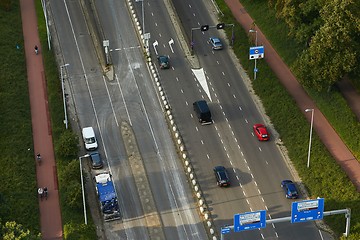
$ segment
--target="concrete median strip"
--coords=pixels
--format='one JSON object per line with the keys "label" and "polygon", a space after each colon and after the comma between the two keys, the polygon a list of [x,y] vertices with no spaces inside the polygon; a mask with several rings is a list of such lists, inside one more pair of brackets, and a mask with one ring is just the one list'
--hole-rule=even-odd
{"label": "concrete median strip", "polygon": [[143,160],[140,153],[135,136],[130,125],[126,122],[122,122],[120,129],[124,142],[126,151],[131,169],[135,180],[135,184],[137,188],[144,214],[144,218],[146,222],[149,235],[150,239],[165,239],[162,222],[157,210],[150,186],[143,163]]}

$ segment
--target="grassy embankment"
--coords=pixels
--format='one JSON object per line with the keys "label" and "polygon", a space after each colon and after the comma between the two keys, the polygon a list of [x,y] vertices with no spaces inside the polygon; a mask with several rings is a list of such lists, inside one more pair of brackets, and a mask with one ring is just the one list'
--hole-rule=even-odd
{"label": "grassy embankment", "polygon": [[37,198],[37,190],[35,166],[33,147],[31,120],[26,67],[21,19],[18,2],[14,2],[10,11],[6,11],[1,6],[0,11],[0,104],[0,131],[2,136],[0,139],[0,150],[1,148],[0,161],[1,170],[0,177],[0,217],[3,224],[8,221],[15,221],[20,224],[25,228],[36,234],[40,231],[39,220],[39,208]]}

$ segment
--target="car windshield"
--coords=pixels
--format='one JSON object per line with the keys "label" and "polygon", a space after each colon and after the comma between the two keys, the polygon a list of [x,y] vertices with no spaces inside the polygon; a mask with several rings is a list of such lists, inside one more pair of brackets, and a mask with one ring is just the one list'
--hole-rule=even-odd
{"label": "car windshield", "polygon": [[91,138],[86,138],[85,141],[86,144],[90,144],[95,143],[95,138],[93,137]]}
{"label": "car windshield", "polygon": [[222,181],[225,181],[227,178],[226,172],[222,171],[219,172],[220,178]]}
{"label": "car windshield", "polygon": [[168,61],[167,58],[168,57],[162,56],[161,55],[160,60],[162,63],[166,63]]}

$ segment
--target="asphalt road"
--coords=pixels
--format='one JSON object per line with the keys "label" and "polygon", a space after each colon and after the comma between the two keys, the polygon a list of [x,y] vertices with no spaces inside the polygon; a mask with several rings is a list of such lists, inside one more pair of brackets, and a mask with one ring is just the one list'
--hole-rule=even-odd
{"label": "asphalt road", "polygon": [[[135,34],[124,1],[95,1],[106,39],[110,40],[111,55],[115,71],[115,81],[108,81],[103,75],[94,51],[94,47],[78,2],[70,1],[51,1],[51,5],[64,62],[70,64],[67,68],[69,79],[69,89],[79,122],[80,127],[93,125],[100,140],[100,152],[111,169],[120,200],[120,207],[123,214],[123,220],[106,224],[106,235],[108,239],[149,239],[141,203],[121,136],[119,126],[122,121],[126,121],[132,126],[141,152],[154,199],[161,218],[166,239],[206,239],[206,235],[196,211],[194,203],[179,160],[170,137],[149,72],[143,58],[143,53]],[[280,180],[292,177],[276,145],[274,138],[268,143],[258,142],[250,129],[254,123],[263,122],[262,115],[239,74],[239,66],[231,60],[228,44],[225,50],[213,52],[207,42],[208,38],[213,35],[224,36],[215,30],[204,33],[194,31],[195,51],[203,68],[209,88],[210,96],[206,93],[188,65],[163,1],[145,1],[145,30],[151,34],[151,54],[169,55],[172,67],[168,70],[160,70],[160,77],[184,140],[199,181],[208,203],[218,232],[221,226],[232,223],[233,214],[263,209],[267,210],[268,217],[275,218],[290,215],[290,201],[285,199],[280,188]],[[265,229],[226,235],[226,239],[261,239],[321,239],[320,234],[313,223],[300,224],[278,223],[269,226]],[[209,14],[209,6],[200,1],[173,1],[184,28],[190,40],[191,29],[206,24],[212,25],[216,24]],[[215,124],[207,126],[200,126],[192,110],[192,102],[202,98],[209,101]],[[232,183],[231,188],[221,189],[216,186],[212,168],[217,165],[224,165],[228,169]],[[141,4],[139,1],[136,11],[141,12]],[[173,39],[175,44],[168,44]],[[158,45],[153,47],[155,41]]]}
{"label": "asphalt road", "polygon": [[[118,196],[121,210],[123,217],[121,221],[116,221],[105,224],[105,234],[107,239],[150,239],[148,227],[144,219],[144,212],[128,160],[120,130],[121,121],[127,121],[133,128],[146,171],[147,178],[151,186],[152,196],[155,200],[158,213],[160,214],[162,227],[166,239],[206,239],[207,235],[197,213],[194,200],[166,124],[163,111],[160,106],[154,85],[143,57],[143,53],[137,39],[124,2],[114,1],[97,1],[96,5],[106,38],[110,41],[112,61],[114,65],[115,77],[112,82],[105,78],[94,50],[94,46],[78,1],[50,1],[61,52],[65,63],[70,64],[66,68],[68,77],[69,93],[76,110],[76,117],[79,122],[79,127],[93,126],[98,137],[99,143],[99,150],[112,173]],[[92,173],[102,172],[99,170]]]}
{"label": "asphalt road", "polygon": [[[231,60],[232,56],[228,51],[230,49],[229,45],[225,45],[225,50],[214,52],[207,42],[210,36],[218,36],[223,37],[223,33],[213,30],[207,32],[193,31],[194,49],[204,70],[211,95],[206,94],[203,88],[193,76],[189,77],[186,71],[176,67],[179,60],[172,56],[174,68],[168,72],[161,71],[162,84],[164,85],[180,128],[195,166],[202,190],[205,192],[206,198],[211,207],[217,229],[226,224],[233,224],[233,214],[259,210],[267,210],[268,218],[274,218],[290,216],[291,201],[286,199],[280,185],[280,180],[293,178],[275,142],[276,132],[269,127],[272,135],[272,141],[264,143],[258,141],[252,132],[252,124],[265,122],[259,110],[239,73],[239,66]],[[229,235],[229,238],[257,239],[261,238],[270,239],[275,238],[290,239],[322,239],[326,234],[319,232],[313,223],[297,224],[282,223],[269,225],[266,229]],[[191,30],[206,24],[213,26],[217,24],[209,14],[209,6],[200,1],[173,1],[189,40],[191,37]],[[214,125],[200,126],[194,118],[191,106],[192,102],[201,98],[208,100],[214,117]],[[228,189],[220,189],[216,187],[212,169],[215,165],[223,165],[228,168],[232,182],[232,187]],[[162,30],[155,24],[156,31],[166,38],[167,29]],[[158,15],[154,15],[154,19],[147,22],[154,23],[162,22]],[[146,27],[151,30],[151,25]]]}

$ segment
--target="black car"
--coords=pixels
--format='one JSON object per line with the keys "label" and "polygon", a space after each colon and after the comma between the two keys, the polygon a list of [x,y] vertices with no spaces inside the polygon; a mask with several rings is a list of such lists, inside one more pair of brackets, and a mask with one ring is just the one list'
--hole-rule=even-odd
{"label": "black car", "polygon": [[101,159],[100,154],[98,152],[94,152],[90,154],[91,164],[92,162],[92,168],[95,169],[99,169],[103,167],[103,163]]}
{"label": "black car", "polygon": [[230,186],[230,180],[225,167],[223,166],[215,166],[213,170],[216,178],[217,184],[217,185],[221,187],[225,187]]}
{"label": "black car", "polygon": [[289,198],[293,198],[295,199],[299,197],[299,195],[295,185],[291,180],[283,180],[281,183],[281,187],[282,187],[285,193],[285,197],[289,199]]}
{"label": "black car", "polygon": [[156,59],[158,59],[158,64],[159,62],[160,69],[166,69],[170,68],[169,57],[165,56],[160,56]]}

